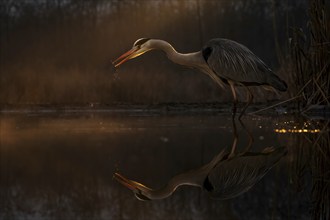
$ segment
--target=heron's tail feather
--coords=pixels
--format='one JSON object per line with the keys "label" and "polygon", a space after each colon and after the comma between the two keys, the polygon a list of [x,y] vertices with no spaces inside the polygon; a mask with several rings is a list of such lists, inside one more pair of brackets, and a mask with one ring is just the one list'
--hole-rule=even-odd
{"label": "heron's tail feather", "polygon": [[286,91],[288,86],[287,85],[285,81],[281,79],[276,75],[275,74],[271,74],[268,79],[268,84],[275,88],[276,89],[280,91],[284,92]]}

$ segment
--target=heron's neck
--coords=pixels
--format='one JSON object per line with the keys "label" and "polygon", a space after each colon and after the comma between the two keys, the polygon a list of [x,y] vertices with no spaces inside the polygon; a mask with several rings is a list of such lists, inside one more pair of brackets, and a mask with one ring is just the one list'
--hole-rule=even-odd
{"label": "heron's neck", "polygon": [[206,174],[199,171],[199,170],[195,170],[193,171],[189,171],[185,173],[183,173],[173,177],[168,183],[168,184],[161,188],[157,190],[153,190],[151,189],[150,191],[146,192],[146,196],[152,200],[161,199],[163,199],[170,196],[179,186],[184,185],[188,185],[193,186],[202,187]]}
{"label": "heron's neck", "polygon": [[181,65],[192,67],[198,67],[202,65],[204,63],[201,52],[196,52],[184,54],[178,52],[174,49],[172,45],[165,41],[161,40],[154,39],[149,43],[151,43],[151,47],[154,49],[158,49],[164,51],[169,59],[174,62]]}

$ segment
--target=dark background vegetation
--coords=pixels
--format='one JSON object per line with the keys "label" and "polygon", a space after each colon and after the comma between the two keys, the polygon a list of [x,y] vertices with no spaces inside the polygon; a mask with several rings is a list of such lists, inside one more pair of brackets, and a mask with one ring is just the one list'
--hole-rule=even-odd
{"label": "dark background vegetation", "polygon": [[130,48],[135,40],[142,37],[157,38],[169,41],[180,52],[190,52],[199,50],[209,39],[217,37],[233,39],[247,46],[288,82],[291,89],[280,97],[261,89],[254,89],[258,102],[280,98],[286,99],[296,92],[295,84],[296,78],[291,73],[287,62],[290,55],[290,43],[292,39],[292,27],[300,28],[303,33],[307,28],[309,0],[175,0],[119,0],[108,1],[102,0],[88,1],[66,0],[5,0],[0,2],[0,44],[0,104],[64,104],[68,105],[94,103],[108,104],[119,103],[201,102],[231,101],[229,90],[221,90],[204,74],[173,64],[160,51],[153,51],[124,65],[117,71],[119,78],[115,77],[111,61]]}

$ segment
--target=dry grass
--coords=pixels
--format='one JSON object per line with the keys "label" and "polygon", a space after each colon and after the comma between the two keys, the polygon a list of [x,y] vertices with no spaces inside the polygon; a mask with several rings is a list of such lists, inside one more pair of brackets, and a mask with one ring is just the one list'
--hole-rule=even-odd
{"label": "dry grass", "polygon": [[325,1],[321,0],[310,0],[309,15],[310,19],[308,23],[308,31],[306,34],[301,28],[294,28],[291,44],[291,67],[294,84],[297,92],[295,96],[300,96],[297,100],[297,107],[302,113],[310,110],[317,106],[323,105],[330,106],[330,47],[329,22],[327,19]]}

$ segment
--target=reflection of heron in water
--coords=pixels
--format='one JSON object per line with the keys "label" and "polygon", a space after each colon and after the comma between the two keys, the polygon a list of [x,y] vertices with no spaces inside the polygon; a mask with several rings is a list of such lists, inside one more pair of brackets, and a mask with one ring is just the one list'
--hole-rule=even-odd
{"label": "reflection of heron in water", "polygon": [[201,51],[187,54],[178,53],[168,42],[162,40],[142,38],[135,42],[132,49],[122,55],[112,63],[117,67],[129,60],[139,56],[151,50],[158,49],[164,51],[170,60],[178,64],[198,69],[213,79],[217,84],[223,88],[226,83],[230,86],[234,100],[233,111],[233,115],[235,115],[236,109],[237,97],[235,87],[238,86],[242,86],[246,88],[248,96],[248,100],[247,104],[243,109],[240,115],[241,118],[247,107],[252,102],[253,96],[247,86],[262,86],[267,89],[283,91],[287,91],[287,84],[281,79],[258,57],[246,47],[243,45],[231,40],[218,38],[210,40],[203,48]]}
{"label": "reflection of heron in water", "polygon": [[155,190],[145,186],[142,184],[128,179],[117,173],[114,174],[114,178],[119,182],[134,192],[135,196],[140,200],[149,200],[162,199],[170,196],[179,186],[184,185],[198,186],[206,190],[212,198],[223,199],[227,199],[235,197],[249,190],[254,185],[287,153],[287,149],[285,147],[275,148],[270,147],[266,148],[261,152],[245,152],[235,155],[234,151],[237,141],[236,132],[234,132],[235,137],[231,152],[228,153],[224,150],[214,157],[211,162],[197,169],[182,173],[173,177],[165,186],[159,189]]}
{"label": "reflection of heron in water", "polygon": [[198,169],[189,171],[175,176],[162,188],[155,190],[145,186],[142,184],[128,179],[117,173],[114,174],[114,178],[122,184],[133,191],[139,200],[151,200],[162,199],[168,197],[181,185],[188,185],[201,187],[207,191],[212,198],[221,199],[227,199],[235,197],[247,191],[261,179],[287,152],[285,147],[275,149],[271,148],[266,148],[263,152],[257,153],[248,152],[237,156],[229,160],[227,155],[224,150],[219,154],[209,163]]}

